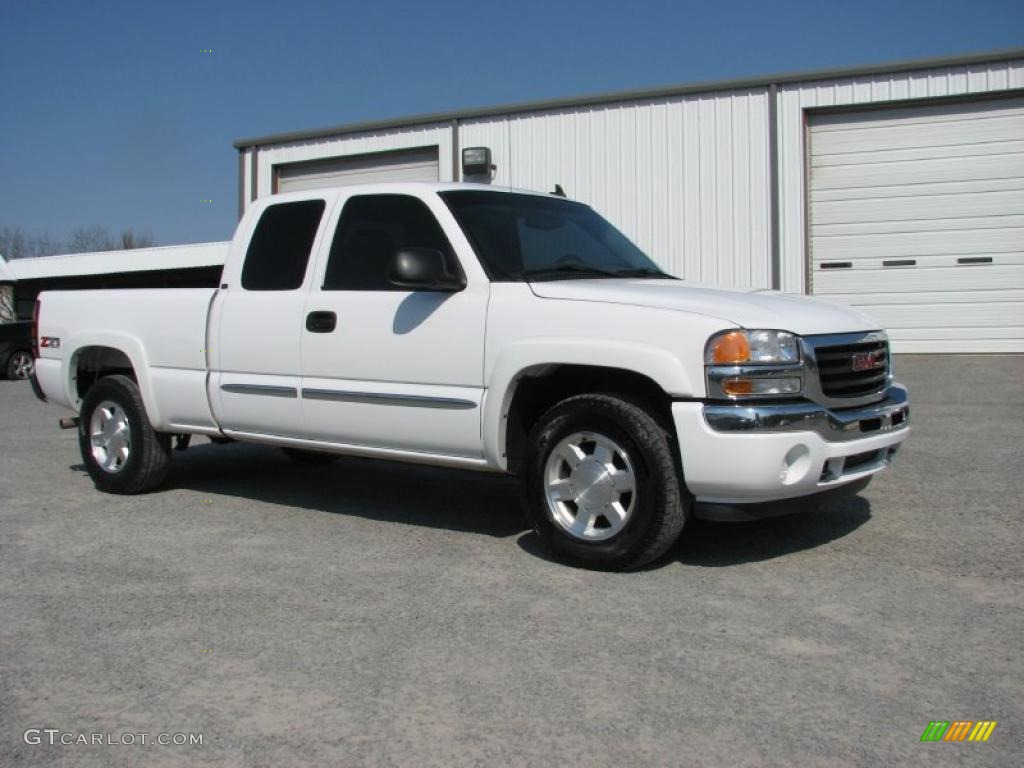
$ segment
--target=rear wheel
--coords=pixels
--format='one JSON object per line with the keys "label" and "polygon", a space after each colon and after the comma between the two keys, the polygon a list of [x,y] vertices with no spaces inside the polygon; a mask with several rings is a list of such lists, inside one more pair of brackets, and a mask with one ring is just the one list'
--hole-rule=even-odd
{"label": "rear wheel", "polygon": [[79,422],[79,442],[83,461],[97,488],[109,493],[122,494],[135,494],[154,489],[165,479],[170,463],[171,435],[154,432],[150,423],[136,383],[125,375],[110,375],[102,378],[89,390],[84,399]]}
{"label": "rear wheel", "polygon": [[530,437],[530,449],[523,480],[526,510],[534,528],[547,547],[562,560],[590,567],[615,570],[638,568],[664,554],[677,539],[687,519],[691,503],[678,471],[670,435],[649,412],[636,404],[614,395],[577,395],[558,404],[542,416]]}
{"label": "rear wheel", "polygon": [[31,353],[25,350],[18,350],[12,354],[8,361],[6,372],[8,378],[14,380],[21,380],[28,379],[34,371],[34,361]]}
{"label": "rear wheel", "polygon": [[289,458],[298,463],[309,465],[324,465],[332,463],[341,457],[338,454],[287,447],[280,448]]}

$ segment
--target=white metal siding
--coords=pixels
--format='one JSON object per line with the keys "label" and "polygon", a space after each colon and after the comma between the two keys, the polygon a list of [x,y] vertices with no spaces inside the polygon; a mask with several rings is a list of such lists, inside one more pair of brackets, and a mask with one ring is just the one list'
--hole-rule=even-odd
{"label": "white metal siding", "polygon": [[551,111],[473,120],[460,125],[460,146],[490,146],[497,169],[494,184],[549,192],[560,183],[569,196],[591,204],[614,223],[669,272],[696,282],[757,288],[770,286],[770,262],[768,180],[768,100],[766,88]]}
{"label": "white metal siding", "polygon": [[282,193],[317,188],[383,182],[439,181],[438,147],[434,147],[388,152],[378,152],[365,155],[347,156],[277,166],[277,191]]}
{"label": "white metal siding", "polygon": [[451,157],[451,126],[445,123],[348,135],[338,137],[314,139],[258,148],[257,192],[259,197],[270,194],[272,185],[272,170],[274,166],[307,161],[396,150],[404,150],[436,146],[441,160],[438,171],[441,181],[451,181],[451,164],[447,159]]}
{"label": "white metal siding", "polygon": [[[569,195],[590,203],[612,220],[669,271],[693,281],[749,287],[770,286],[769,88],[759,86],[645,99],[627,97],[614,104],[570,106],[461,120],[458,129],[458,146],[490,146],[497,169],[494,183],[546,191],[561,183]],[[982,94],[1024,88],[1024,58],[992,63],[935,67],[923,70],[831,78],[778,86],[777,124],[780,282],[784,291],[807,293],[806,138],[807,110],[833,105],[861,105],[959,95]],[[258,147],[256,184],[259,195],[270,194],[272,165],[434,145],[439,148],[439,177],[451,181],[452,126],[447,120],[431,124],[288,142]],[[929,291],[936,278],[930,274],[909,292]],[[954,161],[964,164],[974,163],[966,153]]]}
{"label": "white metal siding", "polygon": [[[889,330],[896,351],[1024,351],[1024,97],[849,113],[822,114],[810,117],[809,188],[811,279],[813,293],[863,309]],[[992,263],[962,263],[965,259]]]}
{"label": "white metal siding", "polygon": [[798,293],[806,292],[805,276],[806,204],[804,196],[805,184],[805,109],[827,106],[852,105],[912,99],[988,93],[1024,87],[1024,59],[977,65],[938,68],[926,70],[794,84],[780,87],[777,100],[778,112],[779,187],[781,262],[781,286],[783,290]]}
{"label": "white metal siding", "polygon": [[245,149],[240,152],[241,158],[241,171],[239,181],[241,185],[240,195],[242,202],[242,213],[247,210],[251,201],[252,181],[252,149]]}

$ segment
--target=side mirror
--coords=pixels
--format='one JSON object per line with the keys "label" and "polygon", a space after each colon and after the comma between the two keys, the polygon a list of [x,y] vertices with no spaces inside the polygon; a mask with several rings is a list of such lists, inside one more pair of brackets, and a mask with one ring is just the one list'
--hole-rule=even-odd
{"label": "side mirror", "polygon": [[447,292],[455,292],[463,290],[466,286],[465,280],[462,276],[453,274],[448,268],[444,255],[439,249],[407,247],[398,250],[393,257],[389,272],[389,280],[395,286],[412,290]]}

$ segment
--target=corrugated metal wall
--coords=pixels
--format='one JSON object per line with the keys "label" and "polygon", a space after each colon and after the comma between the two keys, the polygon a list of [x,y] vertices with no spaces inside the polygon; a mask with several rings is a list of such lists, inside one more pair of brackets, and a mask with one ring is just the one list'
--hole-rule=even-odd
{"label": "corrugated metal wall", "polygon": [[778,131],[780,203],[781,285],[783,291],[802,293],[806,291],[805,112],[809,108],[846,105],[865,105],[882,102],[988,93],[1024,87],[1024,59],[983,65],[947,67],[911,72],[803,83],[780,87],[778,95]]}
{"label": "corrugated metal wall", "polygon": [[699,282],[747,287],[767,287],[770,283],[768,119],[768,89],[756,89],[479,119],[460,124],[460,146],[490,146],[497,169],[495,184],[548,192],[560,183],[569,196],[591,204],[612,221],[671,273]]}
{"label": "corrugated metal wall", "polygon": [[[569,195],[594,205],[671,273],[693,281],[742,287],[771,286],[769,94],[768,85],[586,106],[577,106],[465,119],[459,123],[458,146],[490,146],[497,169],[494,183],[548,192],[559,182]],[[780,284],[785,291],[806,292],[805,110],[828,106],[873,104],[893,101],[988,93],[1024,87],[1024,59],[779,85],[776,107],[778,112]],[[441,180],[451,180],[452,128],[448,121],[262,146],[257,152],[257,196],[271,193],[273,165],[337,156],[438,145]],[[247,149],[241,175],[246,200],[250,199],[252,149]]]}

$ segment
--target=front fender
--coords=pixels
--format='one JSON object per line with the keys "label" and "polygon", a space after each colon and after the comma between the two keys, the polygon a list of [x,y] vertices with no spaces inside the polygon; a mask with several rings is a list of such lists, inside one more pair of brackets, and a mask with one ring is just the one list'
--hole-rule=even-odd
{"label": "front fender", "polygon": [[694,397],[700,394],[695,391],[693,379],[678,356],[659,346],[587,337],[545,337],[518,341],[508,344],[497,358],[488,378],[482,413],[482,432],[484,455],[490,465],[504,469],[508,468],[505,450],[507,418],[519,378],[530,369],[548,365],[583,365],[628,370],[648,377],[670,395],[676,397]]}

